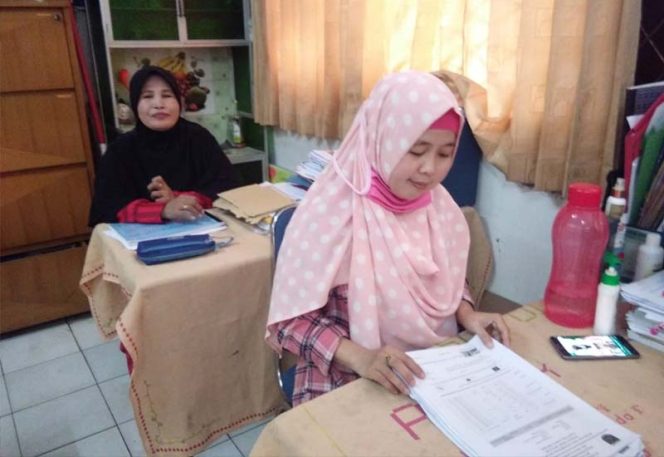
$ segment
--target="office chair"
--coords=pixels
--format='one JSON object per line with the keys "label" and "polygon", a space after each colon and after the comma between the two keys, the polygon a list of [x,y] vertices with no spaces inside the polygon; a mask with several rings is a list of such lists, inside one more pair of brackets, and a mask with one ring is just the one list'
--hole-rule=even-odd
{"label": "office chair", "polygon": [[[297,206],[290,206],[281,209],[274,215],[271,226],[273,261],[273,276],[276,269],[276,263],[278,254],[288,225]],[[293,362],[295,357],[290,357],[288,353],[284,353],[281,359],[277,360],[277,380],[284,396],[289,405],[292,405],[292,398],[294,385],[295,370],[296,366]]]}

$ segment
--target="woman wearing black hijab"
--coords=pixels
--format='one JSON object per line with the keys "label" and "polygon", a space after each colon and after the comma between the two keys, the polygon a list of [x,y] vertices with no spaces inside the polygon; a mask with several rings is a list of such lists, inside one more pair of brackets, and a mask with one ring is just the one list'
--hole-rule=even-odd
{"label": "woman wearing black hijab", "polygon": [[201,215],[204,208],[209,208],[218,193],[235,187],[239,184],[231,164],[212,134],[203,127],[180,117],[181,100],[176,80],[171,73],[158,67],[147,66],[136,72],[130,81],[130,103],[137,119],[135,129],[119,137],[111,144],[99,163],[89,221],[90,227],[102,222],[126,222],[159,223],[169,220],[192,220]]}

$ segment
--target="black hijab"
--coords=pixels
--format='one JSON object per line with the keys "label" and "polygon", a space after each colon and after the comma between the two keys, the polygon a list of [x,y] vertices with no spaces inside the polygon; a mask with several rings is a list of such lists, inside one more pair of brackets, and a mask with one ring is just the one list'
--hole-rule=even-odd
{"label": "black hijab", "polygon": [[235,187],[239,184],[231,164],[212,134],[203,127],[180,117],[174,126],[166,131],[155,131],[145,126],[138,117],[138,106],[142,89],[148,79],[153,75],[163,79],[173,91],[180,105],[181,99],[177,81],[170,72],[158,67],[146,66],[135,73],[130,82],[130,104],[136,118],[136,129],[118,137],[111,145],[99,163],[95,185],[95,192],[90,210],[89,225],[93,226],[102,222],[117,222],[117,213],[129,203],[140,198],[151,201],[147,186],[153,177],[161,175],[173,191],[195,191],[214,200],[218,193]]}

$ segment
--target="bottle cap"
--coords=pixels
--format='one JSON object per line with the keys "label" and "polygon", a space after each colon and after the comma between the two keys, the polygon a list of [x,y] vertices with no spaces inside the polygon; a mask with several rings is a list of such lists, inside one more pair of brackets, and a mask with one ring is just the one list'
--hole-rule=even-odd
{"label": "bottle cap", "polygon": [[604,272],[601,279],[601,283],[607,285],[620,285],[620,279],[616,270],[613,266],[609,266]]}
{"label": "bottle cap", "polygon": [[590,208],[599,208],[602,195],[600,186],[588,183],[571,183],[568,188],[568,202],[570,205]]}
{"label": "bottle cap", "polygon": [[621,265],[622,261],[618,255],[611,251],[606,251],[603,260],[605,265],[613,267]]}
{"label": "bottle cap", "polygon": [[612,188],[611,195],[614,197],[621,198],[624,196],[625,186],[624,179],[622,178],[617,178],[616,182]]}
{"label": "bottle cap", "polygon": [[645,244],[648,246],[660,246],[661,238],[659,233],[649,233],[646,235]]}

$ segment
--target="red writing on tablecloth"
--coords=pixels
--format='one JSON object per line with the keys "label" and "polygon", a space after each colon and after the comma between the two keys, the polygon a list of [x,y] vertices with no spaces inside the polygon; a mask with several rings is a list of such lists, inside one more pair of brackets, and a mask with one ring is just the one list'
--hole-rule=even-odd
{"label": "red writing on tablecloth", "polygon": [[542,372],[545,373],[551,373],[556,376],[560,378],[561,376],[561,375],[551,368],[547,367],[548,366],[544,363],[543,362],[541,369]]}
{"label": "red writing on tablecloth", "polygon": [[607,414],[608,415],[612,415],[615,421],[620,424],[623,425],[636,419],[640,416],[645,414],[643,408],[639,405],[632,405],[625,411],[621,413],[617,414],[613,414],[609,408],[602,404],[598,404],[595,408]]}
{"label": "red writing on tablecloth", "polygon": [[[412,403],[408,403],[393,409],[390,415],[395,422],[410,435],[413,439],[418,440],[421,438],[413,431],[412,427],[418,423],[426,419],[426,415],[425,414],[418,404]],[[413,413],[412,409],[417,414],[414,418],[407,419],[401,416],[407,416],[409,412]]]}
{"label": "red writing on tablecloth", "polygon": [[[619,414],[613,414],[609,408],[602,404],[595,406],[598,410],[608,415],[613,416],[613,418],[618,424],[624,425],[636,419],[640,416],[646,413],[640,405],[632,405],[625,411]],[[652,455],[648,449],[643,449],[643,457],[652,457]]]}

